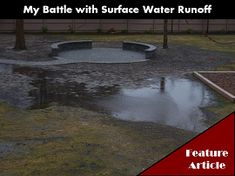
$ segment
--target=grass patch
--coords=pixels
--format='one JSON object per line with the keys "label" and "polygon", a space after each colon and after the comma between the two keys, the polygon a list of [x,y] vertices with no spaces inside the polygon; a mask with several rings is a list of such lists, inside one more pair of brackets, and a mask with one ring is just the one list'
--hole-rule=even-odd
{"label": "grass patch", "polygon": [[223,118],[228,115],[235,111],[235,103],[231,103],[230,101],[223,99],[225,98],[220,97],[218,100],[218,104],[215,106],[208,107],[207,109],[211,112],[215,113],[217,116],[217,118],[215,118],[215,122],[222,119]]}
{"label": "grass patch", "polygon": [[[0,166],[1,174],[6,175],[42,175],[46,176],[57,175],[87,175],[135,175],[142,170],[166,155],[173,150],[184,143],[195,135],[194,133],[162,125],[147,123],[143,123],[127,122],[118,120],[92,112],[77,108],[56,106],[41,110],[34,110],[26,111],[10,108],[4,105],[0,105],[0,109],[6,109],[0,111],[0,124],[4,127],[0,129]],[[7,145],[6,149],[3,148]]]}
{"label": "grass patch", "polygon": [[235,71],[235,62],[232,62],[234,63],[223,65],[221,66],[216,68],[217,71]]}

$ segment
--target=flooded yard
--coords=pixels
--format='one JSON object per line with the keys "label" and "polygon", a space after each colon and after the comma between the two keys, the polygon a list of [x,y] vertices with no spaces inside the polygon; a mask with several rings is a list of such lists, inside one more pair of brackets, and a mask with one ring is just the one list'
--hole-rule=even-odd
{"label": "flooded yard", "polygon": [[[89,83],[83,82],[72,82],[70,81],[60,82],[60,79],[56,75],[41,69],[36,71],[29,68],[25,69],[22,69],[18,67],[14,68],[6,65],[2,65],[1,72],[8,73],[14,73],[28,78],[28,89],[24,89],[23,85],[20,89],[17,85],[13,86],[9,86],[2,90],[0,94],[0,98],[11,104],[28,109],[40,109],[49,107],[54,104],[66,106],[79,107],[113,116],[114,118],[129,121],[152,122],[171,126],[187,130],[198,132],[205,130],[209,125],[205,123],[207,120],[207,116],[200,109],[215,103],[215,98],[213,93],[207,87],[197,80],[190,78],[183,78],[172,75],[171,76],[148,78],[149,83],[140,86],[130,87],[123,86],[116,84],[108,86],[96,85],[90,86]],[[16,92],[22,96],[15,96]]]}
{"label": "flooded yard", "polygon": [[[168,50],[163,50],[159,46],[154,60],[142,62],[112,64],[84,63],[72,63],[65,60],[55,65],[55,61],[49,56],[51,44],[62,40],[61,35],[51,37],[46,35],[27,35],[28,49],[24,51],[17,51],[10,49],[14,41],[14,35],[4,35],[0,44],[0,59],[4,64],[0,64],[0,175],[18,175],[33,176],[69,175],[73,176],[82,175],[91,176],[95,175],[119,176],[136,175],[191,139],[196,135],[212,125],[221,118],[214,113],[222,110],[215,105],[222,103],[226,108],[224,112],[229,112],[234,108],[234,104],[229,103],[215,93],[192,76],[192,71],[209,70],[228,63],[234,60],[234,56],[221,52],[208,50],[207,43],[203,45],[203,49],[183,44],[171,44]],[[135,56],[140,62],[144,57],[139,53],[129,53],[127,60],[132,60]],[[101,42],[100,46],[110,47],[110,45],[116,46],[117,42]],[[90,54],[90,60],[97,56],[89,52],[81,54],[80,60],[84,61],[83,54]],[[66,54],[72,60],[76,59],[76,53],[72,52]],[[116,50],[111,53],[114,53],[117,60],[120,56],[120,52]],[[96,51],[102,59],[102,48]],[[104,63],[111,58],[107,54],[104,58]],[[147,37],[155,42],[156,35]],[[214,107],[214,112],[208,109]],[[185,39],[181,35],[179,39]]]}

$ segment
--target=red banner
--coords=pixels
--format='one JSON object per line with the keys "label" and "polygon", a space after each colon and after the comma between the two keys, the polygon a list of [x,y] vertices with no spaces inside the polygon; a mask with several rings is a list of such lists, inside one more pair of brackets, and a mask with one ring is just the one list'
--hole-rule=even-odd
{"label": "red banner", "polygon": [[165,175],[224,175],[234,175],[234,112],[205,131],[197,136],[181,147],[138,175],[142,176]]}

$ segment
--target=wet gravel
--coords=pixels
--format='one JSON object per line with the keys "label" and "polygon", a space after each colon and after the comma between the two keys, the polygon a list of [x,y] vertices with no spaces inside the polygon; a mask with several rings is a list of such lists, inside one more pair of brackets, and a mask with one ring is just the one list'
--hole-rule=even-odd
{"label": "wet gravel", "polygon": [[[1,87],[0,98],[4,101],[8,99],[11,104],[20,104],[20,97],[26,97],[27,92],[32,91],[36,87],[32,84],[32,80],[43,79],[49,80],[55,85],[62,85],[60,86],[73,84],[71,87],[79,87],[84,83],[86,91],[96,91],[101,87],[114,87],[137,88],[145,87],[155,82],[153,78],[165,76],[182,77],[188,77],[193,80],[191,74],[193,71],[206,70],[212,70],[216,67],[232,62],[234,60],[234,56],[227,54],[205,50],[189,46],[169,44],[169,49],[165,50],[161,48],[158,44],[154,44],[158,46],[156,53],[155,59],[144,62],[136,63],[114,64],[82,63],[70,64],[51,66],[29,66],[25,67],[19,66],[0,64],[0,89]],[[9,48],[14,42],[14,35],[0,35],[1,40],[0,45],[0,59],[12,59],[34,61],[42,61],[46,59],[51,59],[49,56],[51,43],[58,42],[58,38],[54,38],[44,35],[27,35],[27,42],[28,50],[20,52],[9,49]],[[115,47],[120,46],[120,42],[111,42],[108,47]],[[107,42],[99,42],[94,45],[97,47],[107,46]],[[25,98],[26,106],[30,100],[30,96],[29,98]]]}
{"label": "wet gravel", "polygon": [[[165,50],[157,43],[155,44],[158,48],[156,52],[156,56],[153,61],[149,62],[145,65],[144,63],[135,65],[131,65],[131,67],[136,67],[136,70],[143,66],[143,69],[147,69],[151,71],[152,69],[156,69],[166,71],[175,71],[179,70],[183,71],[192,70],[200,70],[210,69],[225,63],[227,63],[234,59],[234,56],[227,54],[211,51],[201,49],[189,46],[181,45],[177,45],[169,44],[169,49]],[[0,37],[1,40],[0,45],[0,59],[8,59],[30,61],[40,61],[53,60],[50,56],[51,49],[50,46],[51,44],[57,42],[65,40],[63,36],[38,35],[26,35],[27,50],[19,51],[12,49],[14,45],[15,36],[11,35],[1,34]],[[121,46],[121,42],[95,42],[93,47],[108,47],[115,48]],[[79,63],[78,66],[84,66]],[[113,67],[117,67],[114,64]],[[124,66],[123,69],[127,69]]]}
{"label": "wet gravel", "polygon": [[34,89],[35,89],[31,84],[32,79],[30,77],[23,75],[18,74],[0,73],[0,100],[1,102],[5,102],[11,105],[16,106],[21,108],[25,108],[31,105],[32,103],[32,99],[28,94],[28,92]]}
{"label": "wet gravel", "polygon": [[12,35],[0,34],[0,58],[3,59],[23,60],[26,61],[41,61],[52,60],[52,59],[49,55],[51,51],[50,46],[53,43],[58,41],[59,40],[53,39],[51,39],[45,35],[26,35],[26,44],[27,50],[15,50],[13,49],[15,40],[15,35]]}

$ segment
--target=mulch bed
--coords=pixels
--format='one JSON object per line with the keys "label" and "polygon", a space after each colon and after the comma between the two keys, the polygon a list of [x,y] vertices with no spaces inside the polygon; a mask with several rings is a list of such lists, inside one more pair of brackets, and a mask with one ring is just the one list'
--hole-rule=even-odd
{"label": "mulch bed", "polygon": [[199,73],[217,85],[233,95],[235,95],[235,73]]}

